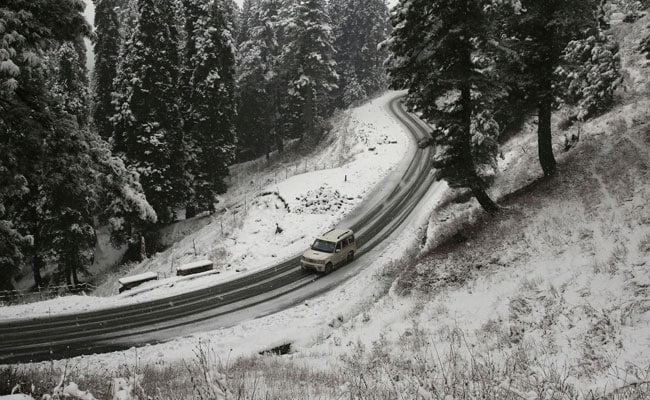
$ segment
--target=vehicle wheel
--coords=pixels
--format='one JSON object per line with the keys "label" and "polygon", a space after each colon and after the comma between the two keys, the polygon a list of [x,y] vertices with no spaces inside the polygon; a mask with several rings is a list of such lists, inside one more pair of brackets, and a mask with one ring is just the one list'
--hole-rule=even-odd
{"label": "vehicle wheel", "polygon": [[347,260],[348,263],[352,262],[354,259],[354,251],[353,253],[352,251],[348,253]]}
{"label": "vehicle wheel", "polygon": [[325,273],[328,274],[332,272],[333,271],[333,267],[332,263],[327,263],[325,267]]}

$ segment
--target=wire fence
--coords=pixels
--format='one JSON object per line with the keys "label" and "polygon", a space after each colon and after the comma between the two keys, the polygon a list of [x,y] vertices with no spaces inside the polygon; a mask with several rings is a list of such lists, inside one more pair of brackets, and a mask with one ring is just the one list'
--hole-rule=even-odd
{"label": "wire fence", "polygon": [[[278,184],[278,183],[291,177],[311,172],[337,168],[341,164],[335,160],[315,160],[313,161],[302,161],[274,168],[269,172],[263,175],[264,165],[261,163],[245,172],[240,171],[232,174],[226,178],[232,189],[252,187],[255,192],[262,193],[265,186]],[[251,177],[252,174],[261,175],[261,177]]]}
{"label": "wire fence", "polygon": [[30,290],[20,291],[22,290],[4,290],[0,291],[0,305],[10,305],[25,304],[61,297],[73,295],[85,294],[92,291],[97,288],[95,285],[88,283],[81,283],[79,284],[70,286],[68,285],[62,285],[54,286],[50,285],[46,287],[40,287]]}

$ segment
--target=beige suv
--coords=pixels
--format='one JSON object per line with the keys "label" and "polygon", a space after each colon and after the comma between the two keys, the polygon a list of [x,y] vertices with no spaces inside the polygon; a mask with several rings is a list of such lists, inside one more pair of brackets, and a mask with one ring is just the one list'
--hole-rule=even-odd
{"label": "beige suv", "polygon": [[312,270],[328,273],[332,271],[335,267],[347,262],[351,262],[354,258],[357,247],[355,238],[351,229],[332,229],[319,237],[315,240],[310,249],[304,252],[301,259],[301,266],[303,271]]}

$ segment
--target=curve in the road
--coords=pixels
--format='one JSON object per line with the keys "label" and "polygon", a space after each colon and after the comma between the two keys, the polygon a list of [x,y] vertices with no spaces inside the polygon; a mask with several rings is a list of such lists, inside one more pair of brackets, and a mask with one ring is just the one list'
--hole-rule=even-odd
{"label": "curve in the road", "polygon": [[[187,334],[193,329],[190,324],[218,317],[289,293],[303,287],[320,278],[320,275],[304,273],[299,268],[299,255],[275,266],[226,282],[191,292],[154,300],[107,309],[81,313],[23,320],[4,321],[0,323],[0,362],[7,363],[37,361],[71,357],[77,355],[118,350],[139,343],[137,337],[146,333],[148,342],[170,339],[165,333],[178,326],[188,326]],[[361,256],[379,244],[397,228],[417,205],[431,184],[431,147],[416,150],[414,157],[395,188],[351,227],[356,232],[359,248],[357,255]],[[391,111],[417,140],[428,134],[423,124],[402,108],[401,98],[397,97],[390,102]],[[126,345],[111,343],[121,338],[135,338]],[[327,289],[319,288],[308,293],[307,298],[316,295]],[[293,301],[302,301],[305,296]]]}

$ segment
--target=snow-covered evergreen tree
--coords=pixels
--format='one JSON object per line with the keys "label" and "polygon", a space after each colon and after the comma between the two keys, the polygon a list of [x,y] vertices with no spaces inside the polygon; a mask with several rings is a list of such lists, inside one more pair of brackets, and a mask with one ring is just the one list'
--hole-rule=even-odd
{"label": "snow-covered evergreen tree", "polygon": [[66,42],[60,45],[59,47],[48,53],[45,63],[49,68],[47,72],[50,90],[53,96],[57,97],[57,102],[63,107],[63,111],[71,115],[75,116],[78,126],[83,127],[88,125],[90,109],[89,102],[90,104],[88,85],[88,72],[86,66],[86,51],[82,36],[71,42]]}
{"label": "snow-covered evergreen tree", "polygon": [[241,46],[241,44],[249,40],[249,35],[251,24],[251,18],[253,18],[254,8],[256,7],[260,0],[244,0],[242,4],[241,10],[239,14],[239,25],[237,30],[236,41],[237,47]]}
{"label": "snow-covered evergreen tree", "polygon": [[113,84],[116,76],[119,51],[121,41],[119,20],[116,9],[120,0],[95,0],[95,16],[94,20],[95,32],[94,48],[95,64],[93,76],[93,98],[94,102],[93,117],[94,123],[99,133],[105,140],[109,140],[113,133],[113,125],[110,120],[115,111],[112,102],[112,94],[115,90]]}
{"label": "snow-covered evergreen tree", "polygon": [[424,119],[435,126],[433,134],[438,150],[435,161],[440,177],[448,182],[451,187],[468,187],[484,209],[492,214],[498,208],[485,192],[489,177],[493,174],[496,162],[498,126],[491,115],[492,100],[501,93],[493,78],[494,63],[491,53],[488,21],[485,10],[487,2],[482,0],[400,0],[391,19],[394,30],[385,45],[391,53],[387,62],[388,70],[394,88],[408,88],[407,104],[416,111],[421,112]]}
{"label": "snow-covered evergreen tree", "polygon": [[282,133],[279,124],[281,93],[287,90],[281,75],[281,67],[279,59],[281,49],[280,26],[280,20],[281,0],[261,0],[253,9],[249,23],[248,39],[239,47],[238,84],[240,89],[239,116],[237,121],[238,139],[239,150],[242,157],[247,158],[268,154],[274,147],[283,150]]}
{"label": "snow-covered evergreen tree", "polygon": [[[92,261],[95,244],[94,222],[97,216],[112,214],[116,218],[122,218],[118,209],[134,211],[137,219],[153,221],[155,216],[137,182],[137,175],[128,173],[117,164],[106,161],[115,159],[110,153],[108,146],[96,133],[84,127],[88,109],[85,99],[88,88],[85,68],[84,49],[81,38],[90,31],[82,16],[84,4],[80,1],[37,0],[28,3],[16,1],[0,8],[0,34],[5,34],[0,53],[0,132],[0,200],[0,286],[7,287],[13,274],[27,264],[32,263],[35,283],[42,286],[41,270],[47,264],[58,265],[57,276],[69,283],[79,283],[78,272],[83,271]],[[22,140],[9,140],[19,136]],[[118,184],[120,192],[114,190]]]}
{"label": "snow-covered evergreen tree", "polygon": [[137,173],[126,166],[121,158],[113,155],[108,144],[96,137],[91,148],[94,172],[94,180],[101,189],[96,201],[97,207],[94,213],[100,223],[109,225],[111,235],[111,241],[116,247],[125,243],[144,230],[146,226],[157,221],[157,216],[155,211],[147,201],[139,181],[139,177]]}
{"label": "snow-covered evergreen tree", "polygon": [[538,146],[539,160],[545,176],[550,176],[555,173],[556,165],[552,147],[551,116],[555,99],[554,86],[557,82],[555,71],[562,62],[562,52],[569,42],[586,37],[597,30],[599,23],[597,17],[599,4],[599,0],[547,0],[543,1],[531,0],[521,0],[514,3],[517,8],[507,6],[501,26],[503,44],[514,52],[515,56],[509,59],[514,65],[510,70],[511,85],[533,100],[538,110]]}
{"label": "snow-covered evergreen tree", "polygon": [[169,222],[173,220],[176,208],[183,204],[187,190],[187,178],[185,172],[185,146],[178,101],[180,94],[178,83],[180,64],[178,53],[178,35],[173,5],[170,0],[138,0],[138,20],[131,36],[122,46],[116,81],[117,92],[114,101],[117,112],[112,118],[114,125],[114,150],[123,156],[128,166],[133,166],[140,175],[140,180],[147,198],[156,211],[160,222]]}
{"label": "snow-covered evergreen tree", "polygon": [[378,45],[387,38],[389,31],[388,19],[389,13],[385,0],[330,0],[328,10],[332,23],[332,28],[336,53],[337,73],[341,77],[336,94],[335,104],[339,106],[348,106],[387,86],[387,81],[384,70],[383,63],[387,56],[386,52]]}
{"label": "snow-covered evergreen tree", "polygon": [[333,58],[335,52],[332,43],[331,27],[324,0],[301,0],[288,2],[288,18],[284,23],[284,44],[281,57],[285,76],[288,82],[288,93],[290,97],[285,112],[289,114],[289,120],[292,116],[299,117],[302,124],[300,132],[304,132],[311,137],[316,136],[316,122],[318,117],[322,118],[327,115],[328,94],[335,88],[338,77],[335,69],[336,64]]}
{"label": "snow-covered evergreen tree", "polygon": [[47,167],[61,155],[57,154],[55,159],[44,157],[44,148],[52,132],[58,129],[61,111],[48,89],[43,62],[46,51],[58,47],[61,43],[75,41],[82,35],[88,34],[90,30],[82,15],[84,4],[79,0],[36,0],[30,1],[6,0],[0,6],[0,62],[0,144],[0,287],[11,289],[11,278],[24,265],[26,256],[33,251],[35,239],[34,230],[35,219],[30,218],[28,205],[41,196],[40,188],[51,170]]}
{"label": "snow-covered evergreen tree", "polygon": [[186,59],[189,82],[185,83],[190,88],[188,102],[189,107],[185,113],[185,124],[191,159],[188,165],[192,178],[193,197],[190,202],[197,210],[214,210],[215,195],[225,192],[226,186],[224,179],[229,175],[228,166],[233,162],[235,147],[234,118],[236,114],[235,91],[235,51],[228,11],[223,0],[215,0],[210,2],[198,1],[192,5],[191,11],[197,13],[192,32],[188,32],[188,37],[193,37],[188,42],[195,46],[194,50],[185,49],[191,56]]}
{"label": "snow-covered evergreen tree", "polygon": [[559,77],[559,81],[556,87],[559,96],[567,103],[577,105],[578,109],[577,119],[582,120],[608,109],[614,104],[614,91],[622,82],[619,52],[619,46],[613,37],[602,32],[597,33],[582,40],[576,40],[569,42],[563,52],[560,65],[555,72]]}

